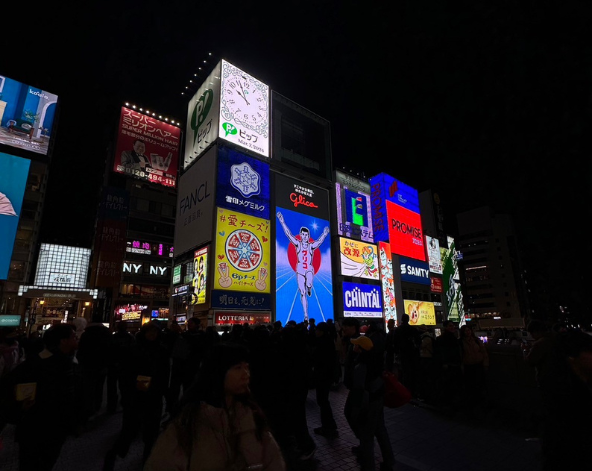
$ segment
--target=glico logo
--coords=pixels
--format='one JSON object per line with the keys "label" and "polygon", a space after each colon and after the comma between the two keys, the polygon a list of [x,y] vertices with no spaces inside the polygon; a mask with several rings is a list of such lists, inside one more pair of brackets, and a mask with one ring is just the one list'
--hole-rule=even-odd
{"label": "glico logo", "polygon": [[404,234],[410,234],[415,237],[421,238],[421,229],[412,226],[396,219],[392,219],[392,228],[395,229]]}
{"label": "glico logo", "polygon": [[318,205],[317,205],[313,202],[306,199],[303,195],[299,195],[293,192],[292,191],[289,198],[295,207],[302,205],[312,208],[318,208]]}

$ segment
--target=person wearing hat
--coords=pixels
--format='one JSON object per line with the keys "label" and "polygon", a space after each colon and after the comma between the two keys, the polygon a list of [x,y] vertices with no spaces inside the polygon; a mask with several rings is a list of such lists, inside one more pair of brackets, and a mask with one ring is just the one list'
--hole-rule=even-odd
{"label": "person wearing hat", "polygon": [[374,436],[379,444],[383,460],[380,466],[380,471],[388,471],[393,469],[394,463],[394,455],[384,420],[384,383],[382,375],[384,365],[382,351],[377,350],[369,336],[362,335],[356,338],[350,339],[355,355],[353,374],[353,383],[350,391],[351,399],[351,422],[355,434],[360,441],[359,447],[352,450],[357,453],[361,467],[361,471],[375,470],[374,455]]}

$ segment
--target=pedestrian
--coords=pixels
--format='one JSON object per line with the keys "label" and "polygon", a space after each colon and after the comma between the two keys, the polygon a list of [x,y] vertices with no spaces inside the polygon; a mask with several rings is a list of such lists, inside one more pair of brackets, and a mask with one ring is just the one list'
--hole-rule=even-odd
{"label": "pedestrian", "polygon": [[421,333],[420,338],[420,365],[418,379],[418,400],[432,403],[435,386],[434,380],[435,376],[433,365],[433,360],[435,339],[433,327],[423,325],[419,327]]}
{"label": "pedestrian", "polygon": [[109,330],[102,322],[102,318],[100,313],[95,313],[92,318],[92,322],[88,324],[84,331],[80,336],[77,358],[80,365],[83,381],[84,394],[83,395],[86,405],[84,413],[85,420],[90,420],[98,414],[102,406],[105,382],[107,375],[111,343],[111,334]]}
{"label": "pedestrian", "polygon": [[486,379],[486,371],[489,366],[489,357],[485,346],[481,340],[474,334],[473,329],[466,324],[461,327],[459,340],[461,348],[464,389],[464,397],[466,412],[471,416],[475,412],[475,408],[481,405],[485,399]]}
{"label": "pedestrian", "polygon": [[316,392],[316,400],[320,410],[321,426],[314,429],[314,433],[330,439],[336,438],[338,435],[337,426],[333,414],[329,397],[330,390],[333,383],[336,364],[337,360],[334,341],[328,326],[326,322],[320,322],[315,329],[315,343],[312,355],[315,388]]}
{"label": "pedestrian", "polygon": [[401,324],[395,329],[393,341],[396,359],[400,366],[400,374],[399,381],[408,388],[414,397],[417,397],[417,379],[419,368],[419,360],[420,334],[416,327],[410,325],[410,318],[408,314],[403,314],[401,318]]}
{"label": "pedestrian", "polygon": [[107,372],[107,412],[111,414],[115,413],[122,394],[121,390],[124,371],[123,367],[128,360],[133,346],[135,342],[135,338],[128,330],[128,325],[127,321],[120,321],[117,326],[116,331],[111,337],[109,349],[109,360]]}
{"label": "pedestrian", "polygon": [[258,406],[250,397],[249,384],[250,379],[247,349],[243,345],[216,344],[206,357],[193,387],[183,398],[181,411],[160,436],[145,465],[144,471],[196,471],[200,470],[219,471],[241,470],[284,471],[285,465],[281,452],[266,423],[265,417]]}
{"label": "pedestrian", "polygon": [[442,334],[436,338],[434,345],[434,367],[436,374],[437,391],[435,401],[436,405],[443,410],[450,412],[456,411],[460,405],[461,401],[462,379],[462,358],[460,344],[456,335],[457,329],[453,321],[447,320],[443,322]]}
{"label": "pedestrian", "polygon": [[361,471],[375,471],[374,452],[374,438],[377,440],[383,460],[380,464],[380,471],[392,470],[394,465],[394,455],[384,420],[384,383],[382,376],[384,369],[383,353],[374,349],[373,341],[366,335],[349,340],[354,347],[355,356],[353,372],[353,383],[350,392],[352,396],[351,413],[351,420],[360,441],[358,452],[358,460],[361,466]]}
{"label": "pedestrian", "polygon": [[385,367],[387,371],[396,372],[399,376],[399,368],[395,366],[395,334],[396,328],[395,323],[395,319],[392,318],[387,321],[387,327],[388,331],[386,336],[385,355]]}
{"label": "pedestrian", "polygon": [[[349,317],[342,320],[342,340],[344,344],[344,350],[345,350],[343,382],[348,391],[344,406],[344,415],[354,435],[359,439],[355,425],[352,416],[352,409],[353,395],[352,391],[353,383],[353,376],[355,363],[356,353],[350,340],[360,337],[360,325],[358,319]],[[358,447],[353,447],[352,450],[358,450]]]}
{"label": "pedestrian", "polygon": [[142,460],[146,460],[159,433],[163,407],[163,401],[167,390],[169,378],[169,357],[164,346],[161,341],[161,332],[159,326],[154,323],[150,322],[143,325],[136,336],[136,341],[131,350],[131,354],[123,367],[124,371],[122,383],[122,397],[123,413],[121,429],[115,443],[106,454],[103,470],[113,470],[118,457],[123,458],[127,455],[130,446],[137,434],[141,432],[144,447]]}

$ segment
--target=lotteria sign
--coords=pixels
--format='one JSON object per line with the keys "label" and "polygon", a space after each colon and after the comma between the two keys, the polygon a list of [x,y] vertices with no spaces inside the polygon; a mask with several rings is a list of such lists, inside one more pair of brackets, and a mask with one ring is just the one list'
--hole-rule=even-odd
{"label": "lotteria sign", "polygon": [[413,258],[418,260],[425,261],[424,239],[421,218],[420,214],[409,210],[390,201],[386,201],[389,239],[392,253]]}
{"label": "lotteria sign", "polygon": [[344,317],[351,317],[382,318],[382,304],[380,286],[376,285],[360,284],[357,283],[343,282],[343,299]]}
{"label": "lotteria sign", "polygon": [[386,202],[389,201],[398,205],[412,212],[420,213],[418,192],[413,188],[384,173],[380,173],[374,177],[370,178],[372,219],[374,230],[374,241],[389,241],[389,228]]}
{"label": "lotteria sign", "polygon": [[430,285],[429,268],[427,263],[405,257],[401,257],[400,260],[401,280],[403,281],[420,284]]}

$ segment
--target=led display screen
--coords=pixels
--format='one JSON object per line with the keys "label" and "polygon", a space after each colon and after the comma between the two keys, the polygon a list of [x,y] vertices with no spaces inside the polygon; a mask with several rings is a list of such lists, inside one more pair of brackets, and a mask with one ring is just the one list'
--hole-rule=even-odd
{"label": "led display screen", "polygon": [[0,327],[18,327],[20,324],[21,320],[21,316],[19,315],[0,315]]}
{"label": "led display screen", "polygon": [[[389,241],[389,226],[386,202],[389,201],[398,205],[412,212],[420,214],[418,191],[413,188],[384,173],[382,173],[370,178],[371,194],[371,206],[375,241]],[[393,253],[398,253],[396,252],[393,247]]]}
{"label": "led display screen", "polygon": [[452,264],[454,270],[453,273],[453,278],[456,282],[460,280],[458,266],[458,259],[462,259],[462,255],[457,251],[455,242],[453,237],[447,236],[448,251],[448,255],[449,259]]}
{"label": "led display screen", "polygon": [[86,288],[87,275],[90,261],[91,249],[43,243],[42,243],[39,254],[34,284],[38,286],[50,287],[73,288],[77,288],[82,289]]}
{"label": "led display screen", "polygon": [[269,220],[270,211],[269,206],[270,191],[269,178],[269,164],[245,155],[227,147],[220,147],[218,155],[218,168],[216,202],[217,206],[237,211],[264,219]]}
{"label": "led display screen", "polygon": [[269,139],[270,131],[269,114],[270,106],[269,99],[270,95],[268,86],[223,59],[222,63],[221,78],[219,133],[220,137],[234,144],[269,158]]}
{"label": "led display screen", "polygon": [[22,207],[23,198],[29,171],[30,164],[30,160],[17,157],[4,153],[0,153],[0,280],[7,279],[16,234]]}
{"label": "led display screen", "polygon": [[254,292],[269,293],[270,289],[268,281],[270,257],[270,233],[269,221],[222,208],[218,208],[217,213],[216,240],[216,264],[214,276],[214,289],[221,290],[230,290],[238,292]]}
{"label": "led display screen", "polygon": [[47,155],[54,125],[58,96],[51,93],[0,75],[0,144],[6,145],[40,154]]}
{"label": "led display screen", "polygon": [[172,280],[173,284],[177,284],[181,283],[181,277],[182,269],[182,265],[175,265],[173,269],[173,278]]}
{"label": "led display screen", "polygon": [[151,262],[133,261],[128,261],[123,263],[122,273],[125,275],[136,275],[147,276],[164,279],[170,275],[170,266]]}
{"label": "led display screen", "polygon": [[404,257],[400,257],[400,263],[401,281],[426,285],[430,285],[429,269],[427,263]]}
{"label": "led display screen", "polygon": [[377,245],[376,245],[350,239],[340,238],[340,258],[341,274],[347,276],[363,278],[375,280],[379,280],[380,275],[379,271]]}
{"label": "led display screen", "polygon": [[336,195],[338,234],[351,238],[370,242],[374,242],[370,195],[370,185],[367,183],[349,176],[341,172],[336,171]]}
{"label": "led display screen", "polygon": [[187,168],[192,162],[199,158],[209,145],[217,140],[218,134],[220,103],[220,81],[221,63],[218,63],[211,73],[203,83],[188,104],[187,126],[186,130],[183,169]]}
{"label": "led display screen", "polygon": [[202,304],[206,302],[206,293],[208,266],[208,247],[204,247],[194,252],[194,265],[192,285],[193,289],[193,294],[191,300],[191,304]]}
{"label": "led display screen", "polygon": [[173,246],[169,244],[156,243],[138,240],[127,240],[126,245],[126,252],[134,254],[147,255],[169,258],[173,258],[174,253]]}
{"label": "led display screen", "polygon": [[214,311],[214,325],[231,325],[238,324],[242,325],[246,323],[251,325],[260,324],[267,324],[271,323],[271,313],[259,313],[255,312],[251,313],[247,312],[238,312],[218,311]]}
{"label": "led display screen", "polygon": [[453,251],[447,248],[441,247],[441,251],[443,264],[443,274],[442,278],[443,284],[443,291],[446,296],[446,301],[448,312],[448,319],[458,322],[464,314],[463,297],[460,284],[454,280],[455,269],[457,269],[454,259]]}
{"label": "led display screen", "polygon": [[389,239],[392,253],[413,258],[418,260],[425,261],[425,253],[424,249],[422,224],[420,215],[394,203],[387,201],[386,204],[389,229]]}
{"label": "led display screen", "polygon": [[409,325],[436,325],[435,308],[433,302],[427,302],[403,299],[404,303],[405,313],[409,315]]}
{"label": "led display screen", "polygon": [[383,313],[381,296],[380,291],[380,286],[347,282],[343,282],[343,301],[344,317],[382,318]]}
{"label": "led display screen", "polygon": [[180,256],[188,251],[211,241],[212,237],[212,224],[214,212],[216,191],[215,184],[215,177],[217,148],[215,147],[207,152],[181,176],[178,189],[174,244],[176,256]]}
{"label": "led display screen", "polygon": [[131,176],[146,181],[169,187],[176,187],[181,132],[180,128],[131,109],[122,106],[119,125],[119,130],[113,168],[114,172]]}
{"label": "led display screen", "polygon": [[430,288],[431,292],[436,293],[443,293],[443,289],[442,278],[430,277]]}
{"label": "led display screen", "polygon": [[439,239],[431,237],[426,235],[425,237],[426,241],[427,255],[429,267],[430,272],[438,274],[442,274],[442,264],[441,257]]}
{"label": "led display screen", "polygon": [[380,275],[383,298],[383,308],[385,320],[393,319],[397,320],[396,311],[396,301],[394,287],[394,279],[392,265],[392,256],[389,243],[379,242],[379,253]]}

